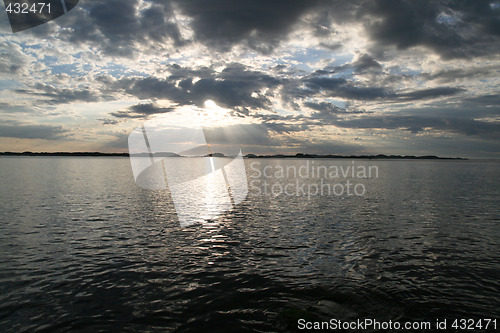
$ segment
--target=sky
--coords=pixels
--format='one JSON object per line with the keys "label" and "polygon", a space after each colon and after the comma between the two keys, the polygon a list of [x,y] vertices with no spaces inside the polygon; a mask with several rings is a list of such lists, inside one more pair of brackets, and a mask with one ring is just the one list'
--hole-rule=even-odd
{"label": "sky", "polygon": [[265,154],[276,153],[436,155],[445,157],[500,158],[500,1],[410,1],[388,0],[370,1],[286,0],[269,1],[255,0],[80,0],[76,7],[57,19],[29,30],[13,33],[4,10],[0,15],[0,151],[81,151],[128,152],[127,138],[135,128],[157,116],[187,114],[195,109],[219,115],[214,125],[235,133],[231,139],[247,153]]}

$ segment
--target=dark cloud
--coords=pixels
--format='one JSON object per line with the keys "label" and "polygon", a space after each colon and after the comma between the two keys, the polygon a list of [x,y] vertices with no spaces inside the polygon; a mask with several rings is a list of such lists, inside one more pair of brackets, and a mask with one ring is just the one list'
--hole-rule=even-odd
{"label": "dark cloud", "polygon": [[69,132],[61,126],[45,125],[37,125],[15,124],[5,124],[0,126],[0,137],[18,138],[29,139],[41,139],[52,140],[59,139],[66,136]]}
{"label": "dark cloud", "polygon": [[13,49],[13,45],[7,46],[0,51],[0,73],[15,74],[19,73],[23,70],[27,63],[25,59],[25,55],[19,51],[15,49]]}
{"label": "dark cloud", "polygon": [[342,46],[342,44],[338,43],[333,44],[322,42],[320,42],[319,46],[321,46],[332,51],[335,51],[341,48]]}
{"label": "dark cloud", "polygon": [[422,132],[427,128],[438,130],[450,131],[469,136],[480,136],[484,138],[500,138],[500,123],[494,123],[462,118],[446,118],[426,116],[392,115],[387,116],[380,116],[364,117],[351,120],[340,121],[336,123],[336,126],[350,128],[369,129],[373,128],[382,129],[401,129],[410,131],[414,133]]}
{"label": "dark cloud", "polygon": [[382,0],[366,2],[360,9],[358,15],[365,24],[366,30],[371,38],[376,41],[378,48],[385,45],[394,45],[399,49],[406,49],[416,46],[424,46],[434,51],[445,58],[462,58],[496,53],[496,45],[500,40],[500,10],[490,5],[490,1],[475,0],[439,1]]}
{"label": "dark cloud", "polygon": [[223,0],[208,1],[204,0],[174,0],[173,2],[182,12],[193,20],[191,26],[194,31],[196,40],[208,46],[228,51],[233,44],[244,44],[263,53],[268,53],[286,37],[300,17],[320,2],[316,0],[278,0],[274,1],[256,0],[241,0],[237,1]]}
{"label": "dark cloud", "polygon": [[378,70],[382,68],[382,67],[379,62],[378,62],[372,57],[366,54],[364,54],[351,64],[357,72],[362,72],[369,69],[371,70],[373,69]]}
{"label": "dark cloud", "polygon": [[347,84],[347,80],[343,78],[331,78],[317,77],[313,77],[315,78],[308,79],[304,81],[305,84],[307,88],[314,91],[321,90],[334,91]]}
{"label": "dark cloud", "polygon": [[259,93],[260,89],[274,87],[280,84],[280,80],[261,72],[248,70],[245,66],[238,64],[231,64],[219,73],[205,68],[199,70],[186,69],[179,66],[172,66],[173,74],[166,79],[151,78],[137,78],[120,80],[116,85],[130,94],[142,99],[168,99],[180,105],[192,105],[203,106],[206,100],[212,100],[221,106],[229,108],[240,107],[265,108],[270,105],[269,98]]}
{"label": "dark cloud", "polygon": [[33,112],[33,110],[23,105],[12,104],[3,102],[0,102],[0,112],[5,113],[21,113],[25,114]]}
{"label": "dark cloud", "polygon": [[[203,78],[193,84],[189,91],[190,100],[196,105],[200,105],[208,99],[213,100],[221,106],[230,107],[242,106],[256,108],[265,108],[271,104],[267,97],[259,94],[259,89],[274,87],[280,84],[280,80],[260,72],[248,70],[243,66],[238,64],[232,64],[224,69],[217,77]],[[258,95],[252,96],[253,93]]]}
{"label": "dark cloud", "polygon": [[382,65],[378,62],[371,56],[367,54],[363,54],[351,63],[345,64],[340,66],[334,67],[333,72],[340,72],[348,70],[352,70],[356,73],[373,72],[378,72],[382,70]]}
{"label": "dark cloud", "polygon": [[58,23],[62,26],[73,27],[73,31],[64,31],[59,35],[74,43],[79,44],[87,42],[97,44],[104,53],[129,57],[146,48],[157,49],[180,46],[187,42],[182,39],[170,1],[152,2],[149,7],[139,10],[139,1],[135,0],[122,1],[118,0],[91,0],[80,2],[78,6],[70,13],[61,18]]}
{"label": "dark cloud", "polygon": [[315,110],[319,111],[319,113],[326,114],[335,114],[346,113],[346,110],[332,104],[333,103],[323,102],[318,103],[312,102],[305,102],[304,105]]}
{"label": "dark cloud", "polygon": [[425,106],[419,107],[410,107],[392,114],[400,116],[421,117],[429,117],[445,119],[451,118],[468,120],[473,119],[481,121],[481,119],[488,119],[492,121],[500,116],[500,95],[482,95],[480,96],[455,99],[452,101],[433,100],[426,103]]}
{"label": "dark cloud", "polygon": [[446,96],[451,96],[461,92],[466,91],[462,88],[446,87],[440,87],[438,88],[434,88],[419,90],[411,92],[403,93],[396,95],[396,99],[407,100],[416,100],[434,98]]}
{"label": "dark cloud", "polygon": [[453,82],[465,79],[470,80],[482,78],[493,77],[497,77],[500,73],[500,66],[496,65],[491,65],[487,66],[474,67],[460,68],[456,68],[448,70],[444,70],[433,73],[422,73],[417,76],[427,80],[434,80],[438,82]]}
{"label": "dark cloud", "polygon": [[183,88],[176,87],[175,82],[152,77],[146,78],[136,78],[119,80],[116,85],[117,89],[122,89],[127,93],[142,99],[168,99],[184,105],[188,100],[184,98],[186,94]]}
{"label": "dark cloud", "polygon": [[181,47],[192,42],[183,38],[180,32],[178,20],[175,15],[176,9],[190,18],[190,28],[194,33],[194,40],[212,48],[227,51],[235,44],[241,44],[263,53],[270,53],[275,46],[284,40],[302,15],[317,6],[319,0],[279,0],[275,1],[251,0],[232,1],[222,0],[205,1],[197,0],[153,0],[140,10],[138,0],[123,1],[119,0],[88,0],[79,4],[72,12],[73,15],[66,15],[57,21],[61,26],[74,27],[74,31],[61,33],[61,36],[75,43],[90,42],[99,43],[101,49],[106,53],[121,56],[131,56],[143,48],[159,49],[171,47]]}
{"label": "dark cloud", "polygon": [[473,97],[465,98],[461,103],[463,107],[468,107],[476,112],[480,112],[485,115],[500,115],[500,94],[491,94],[487,95],[481,95]]}
{"label": "dark cloud", "polygon": [[409,92],[396,93],[389,87],[365,86],[358,85],[354,82],[343,78],[313,77],[300,81],[305,85],[305,89],[297,88],[284,92],[289,95],[284,98],[292,99],[310,97],[322,93],[327,96],[347,99],[362,100],[373,100],[380,99],[398,101],[405,101],[436,98],[446,96],[454,95],[465,90],[460,88],[450,87],[444,87],[418,90]]}
{"label": "dark cloud", "polygon": [[308,116],[301,119],[302,126],[307,125],[308,128],[310,124],[311,125],[329,125],[334,124],[339,120],[339,115],[344,115],[342,116],[357,114],[368,113],[360,110],[341,108],[331,103],[325,102],[315,103],[317,102],[307,102],[303,105],[317,111]]}
{"label": "dark cloud", "polygon": [[[406,49],[417,46],[422,46],[435,52],[445,58],[464,58],[497,53],[497,46],[500,39],[500,8],[482,0],[447,0],[425,1],[399,0],[352,1],[286,0],[267,1],[261,0],[242,0],[238,1],[220,0],[154,0],[146,2],[141,6],[139,0],[88,0],[81,2],[69,13],[61,17],[55,22],[66,29],[59,33],[60,37],[77,44],[89,43],[108,54],[128,57],[145,50],[175,51],[193,42],[199,42],[217,51],[229,51],[235,45],[241,45],[268,55],[296,29],[309,29],[320,38],[319,45],[334,50],[342,46],[337,43],[332,44],[329,38],[335,34],[331,24],[363,23],[368,37],[373,41],[373,54],[383,54],[388,45],[401,49]],[[192,30],[194,41],[182,36],[176,16],[176,10],[189,18],[188,28]],[[376,68],[376,63],[365,58],[356,65],[359,70]],[[49,25],[44,25],[30,32],[34,34],[50,34],[57,30]],[[307,13],[311,19],[302,20]]]}
{"label": "dark cloud", "polygon": [[117,118],[144,118],[150,115],[166,113],[171,111],[174,109],[170,108],[161,107],[152,103],[143,103],[141,104],[137,104],[130,107],[127,110],[114,112],[110,114]]}
{"label": "dark cloud", "polygon": [[42,98],[39,101],[45,104],[65,104],[75,102],[97,102],[105,99],[105,97],[99,94],[88,87],[79,89],[59,88],[48,84],[38,83],[33,86],[33,89],[18,89],[14,91],[18,93],[31,95]]}
{"label": "dark cloud", "polygon": [[140,29],[140,22],[136,11],[138,6],[138,1],[136,0],[123,1],[115,0],[107,0],[102,2],[98,2],[94,4],[89,4],[89,15],[98,30],[105,36],[113,36],[116,38],[124,38],[135,34]]}
{"label": "dark cloud", "polygon": [[[457,105],[444,108],[438,103],[424,109],[412,109],[388,115],[375,115],[352,118],[338,117],[342,115],[367,113],[360,110],[346,110],[327,102],[304,102],[305,106],[317,111],[309,115],[299,114],[294,115],[266,114],[248,114],[247,116],[254,118],[271,131],[276,133],[285,134],[307,131],[316,126],[332,125],[338,127],[368,130],[373,129],[401,130],[418,133],[430,130],[442,131],[481,139],[483,143],[500,139],[500,123],[471,118],[477,116],[500,115],[500,107],[486,107],[498,103],[500,96],[488,96],[468,99]],[[422,90],[421,96],[411,96],[406,98],[425,98],[428,94],[433,96],[450,93],[445,91]],[[483,113],[476,110],[488,109]],[[346,147],[352,150],[352,146]],[[288,139],[293,141],[293,137]]]}

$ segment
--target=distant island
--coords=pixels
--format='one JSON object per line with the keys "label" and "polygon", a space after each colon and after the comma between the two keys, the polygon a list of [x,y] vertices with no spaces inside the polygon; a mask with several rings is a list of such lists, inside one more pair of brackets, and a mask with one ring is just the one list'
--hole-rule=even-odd
{"label": "distant island", "polygon": [[[468,160],[467,158],[457,157],[440,157],[432,155],[417,156],[397,155],[386,155],[382,154],[374,155],[338,155],[328,154],[326,155],[298,153],[294,155],[275,154],[277,155],[262,155],[248,154],[243,157],[246,158],[289,158],[330,159],[403,159],[434,160]],[[113,153],[91,152],[0,152],[0,156],[69,156],[104,157],[130,157],[129,153]],[[153,154],[153,157],[187,157],[169,152],[158,152]],[[199,157],[228,157],[221,153],[213,153],[203,156],[196,156]],[[133,154],[134,157],[150,157],[149,153],[141,153],[139,154]]]}
{"label": "distant island", "polygon": [[329,154],[325,155],[313,154],[308,154],[298,153],[294,155],[259,155],[249,154],[245,155],[245,158],[308,158],[313,159],[317,158],[344,159],[424,159],[457,160],[468,160],[467,158],[457,157],[440,157],[432,155],[419,156],[395,155],[386,155],[382,154],[374,155],[337,155]]}

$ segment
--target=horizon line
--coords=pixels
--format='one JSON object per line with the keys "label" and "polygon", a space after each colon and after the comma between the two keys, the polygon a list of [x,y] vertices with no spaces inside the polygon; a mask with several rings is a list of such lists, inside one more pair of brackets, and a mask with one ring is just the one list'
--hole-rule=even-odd
{"label": "horizon line", "polygon": [[[469,160],[471,158],[461,157],[445,157],[433,155],[397,155],[377,154],[359,155],[317,154],[302,153],[290,154],[275,154],[263,155],[250,153],[243,156],[246,158],[343,158],[347,158],[388,159],[434,159],[457,160]],[[0,156],[74,156],[91,157],[95,156],[108,157],[130,157],[130,153],[123,153],[89,152],[33,152],[29,151],[19,152],[8,152],[0,152]],[[215,153],[204,155],[197,155],[187,156],[169,152],[157,152],[151,155],[154,156],[169,155],[164,157],[231,157],[220,153]],[[150,156],[150,154],[146,152],[133,155],[131,156]],[[497,158],[472,158],[475,159],[488,160]]]}

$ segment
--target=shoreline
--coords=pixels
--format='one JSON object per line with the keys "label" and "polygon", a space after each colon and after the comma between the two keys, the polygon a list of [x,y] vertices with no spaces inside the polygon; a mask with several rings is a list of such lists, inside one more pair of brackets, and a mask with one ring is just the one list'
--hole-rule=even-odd
{"label": "shoreline", "polygon": [[[440,157],[432,155],[417,156],[399,155],[387,155],[383,154],[371,155],[338,155],[328,154],[324,155],[299,153],[294,155],[286,155],[282,154],[272,155],[262,155],[248,154],[243,157],[246,159],[260,159],[277,158],[288,159],[293,158],[322,159],[376,159],[381,160],[383,159],[398,160],[469,160],[468,158],[458,157]],[[0,152],[0,156],[31,156],[54,157],[130,157],[129,153],[113,153],[91,152]],[[155,153],[153,157],[189,157],[168,153]],[[136,157],[151,157],[146,153],[132,156]],[[210,154],[216,157],[228,157],[222,154]],[[211,157],[208,155],[206,156],[188,156],[191,157]]]}

